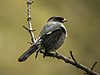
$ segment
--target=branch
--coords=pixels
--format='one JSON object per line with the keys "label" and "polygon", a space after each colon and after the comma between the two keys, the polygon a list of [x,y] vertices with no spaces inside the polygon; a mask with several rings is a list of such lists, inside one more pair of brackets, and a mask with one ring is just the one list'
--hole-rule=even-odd
{"label": "branch", "polygon": [[[72,58],[73,57],[71,60],[69,57],[66,57],[63,55],[51,53],[49,53],[45,56],[50,57],[55,57],[55,58],[63,60],[63,61],[72,65],[86,72],[86,74],[93,75],[99,75],[99,74],[95,72],[91,69],[90,69],[87,67],[83,65],[78,62],[76,62],[76,61],[72,54],[70,53]],[[40,53],[44,54],[43,50],[42,52],[41,50]],[[71,52],[73,51],[69,51]],[[73,60],[73,58],[74,58],[74,59]]]}
{"label": "branch", "polygon": [[[83,65],[76,61],[72,53],[72,51],[70,51],[70,54],[72,58],[71,60],[69,57],[66,57],[63,55],[51,53],[46,54],[47,57],[54,57],[58,59],[60,59],[66,62],[67,63],[68,63],[86,72],[86,74],[93,75],[99,75],[99,74],[93,71],[93,69],[95,66],[97,62],[96,61],[90,70],[88,67],[87,67]],[[30,12],[31,10],[31,4],[34,2],[30,0],[27,0],[27,16],[28,16],[27,20],[28,24],[28,28],[24,26],[23,26],[30,34],[32,43],[36,43],[36,40],[33,32],[36,31],[32,29],[31,18]],[[43,50],[42,52],[41,50],[40,53],[44,54]],[[37,58],[38,53],[37,51],[36,58]]]}
{"label": "branch", "polygon": [[31,16],[30,11],[31,13],[31,4],[34,2],[30,0],[27,0],[27,16],[28,16],[27,20],[28,24],[28,28],[24,26],[23,26],[27,31],[28,29],[28,33],[29,32],[31,37],[31,41],[34,43],[36,43],[36,41],[33,31],[35,30],[32,29]]}
{"label": "branch", "polygon": [[70,51],[70,54],[75,63],[77,64],[77,63],[72,53],[72,51]]}
{"label": "branch", "polygon": [[95,62],[92,67],[91,70],[93,70],[95,66],[97,63],[98,62]]}

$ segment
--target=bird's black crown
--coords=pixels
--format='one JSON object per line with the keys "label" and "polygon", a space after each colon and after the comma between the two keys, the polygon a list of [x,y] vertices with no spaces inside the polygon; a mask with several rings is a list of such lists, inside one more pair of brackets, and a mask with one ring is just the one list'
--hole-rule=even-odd
{"label": "bird's black crown", "polygon": [[67,22],[68,21],[64,18],[59,16],[54,16],[50,18],[49,18],[47,22],[52,21],[57,21],[63,23],[63,22]]}

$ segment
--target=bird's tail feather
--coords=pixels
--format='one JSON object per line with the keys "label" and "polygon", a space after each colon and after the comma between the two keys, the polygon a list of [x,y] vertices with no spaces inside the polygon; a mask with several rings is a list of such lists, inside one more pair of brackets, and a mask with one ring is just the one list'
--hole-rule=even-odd
{"label": "bird's tail feather", "polygon": [[36,51],[39,47],[35,45],[32,45],[30,48],[19,57],[18,61],[21,62],[25,61],[30,55]]}

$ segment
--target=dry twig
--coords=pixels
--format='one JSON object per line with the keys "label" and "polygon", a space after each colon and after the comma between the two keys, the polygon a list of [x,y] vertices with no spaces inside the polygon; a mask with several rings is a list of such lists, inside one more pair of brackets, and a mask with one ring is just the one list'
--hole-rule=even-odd
{"label": "dry twig", "polygon": [[32,29],[31,16],[31,12],[30,14],[31,10],[31,4],[34,2],[30,0],[28,0],[27,3],[27,16],[28,16],[27,20],[28,24],[28,28],[24,26],[23,27],[27,30],[29,31],[31,37],[31,41],[34,43],[36,43],[36,41],[33,31],[36,31]]}
{"label": "dry twig", "polygon": [[[72,53],[72,51],[70,51],[70,54],[72,58],[71,60],[69,57],[66,57],[63,55],[51,53],[49,53],[45,56],[50,57],[54,57],[58,59],[60,59],[66,62],[67,63],[68,63],[86,72],[86,74],[93,75],[99,75],[99,74],[93,71],[93,69],[97,63],[96,61],[95,63],[90,70],[88,67],[87,67],[83,65],[76,61]],[[27,31],[28,29],[28,33],[29,32],[31,37],[31,41],[34,43],[36,43],[36,41],[33,31],[35,30],[32,29],[31,18],[30,12],[31,10],[31,4],[34,2],[30,0],[28,0],[27,3],[27,16],[28,16],[27,20],[28,24],[28,28],[24,26],[23,26]],[[42,52],[41,50],[40,53],[44,54],[43,50]],[[38,53],[37,52],[37,54],[38,54]],[[36,57],[37,57],[37,56],[36,55]]]}

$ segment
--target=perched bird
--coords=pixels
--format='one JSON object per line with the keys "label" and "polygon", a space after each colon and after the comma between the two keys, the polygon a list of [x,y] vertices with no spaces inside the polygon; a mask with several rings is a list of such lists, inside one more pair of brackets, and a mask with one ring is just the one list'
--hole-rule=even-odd
{"label": "perched bird", "polygon": [[31,54],[37,51],[42,49],[43,51],[44,49],[44,56],[45,58],[46,54],[51,53],[49,52],[55,51],[63,44],[64,40],[67,35],[67,32],[65,27],[63,23],[68,21],[64,18],[59,16],[54,16],[49,19],[48,20],[46,24],[43,28],[41,32],[40,33],[39,37],[36,42],[36,43],[33,44],[26,52],[22,54],[23,55],[19,57],[18,61],[21,62],[25,61]]}

